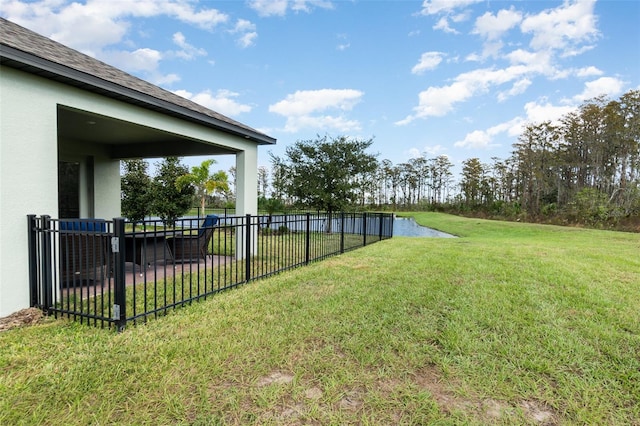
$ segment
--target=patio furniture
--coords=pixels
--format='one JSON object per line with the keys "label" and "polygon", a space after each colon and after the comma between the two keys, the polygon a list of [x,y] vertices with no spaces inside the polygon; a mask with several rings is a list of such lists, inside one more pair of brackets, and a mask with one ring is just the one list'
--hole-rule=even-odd
{"label": "patio furniture", "polygon": [[160,261],[165,262],[173,262],[173,255],[167,243],[167,234],[163,231],[149,231],[145,232],[139,232],[129,233],[125,235],[125,258],[126,262],[130,262],[140,266],[140,275],[145,267],[150,267],[152,263],[156,263]]}
{"label": "patio furniture", "polygon": [[61,286],[66,287],[73,285],[81,285],[104,280],[108,272],[109,254],[109,243],[111,235],[107,231],[107,225],[105,219],[62,219],[59,223],[58,235],[59,239],[59,278]]}
{"label": "patio furniture", "polygon": [[206,259],[209,243],[213,235],[214,227],[218,221],[218,216],[214,215],[207,215],[201,225],[197,229],[181,233],[167,238],[167,242],[171,250],[174,262],[192,262]]}

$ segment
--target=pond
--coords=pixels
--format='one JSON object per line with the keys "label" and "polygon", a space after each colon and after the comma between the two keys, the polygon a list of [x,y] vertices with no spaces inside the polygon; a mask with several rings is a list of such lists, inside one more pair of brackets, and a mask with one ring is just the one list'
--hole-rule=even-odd
{"label": "pond", "polygon": [[413,218],[395,217],[393,228],[393,236],[419,237],[448,238],[456,238],[455,236],[426,227],[419,225]]}

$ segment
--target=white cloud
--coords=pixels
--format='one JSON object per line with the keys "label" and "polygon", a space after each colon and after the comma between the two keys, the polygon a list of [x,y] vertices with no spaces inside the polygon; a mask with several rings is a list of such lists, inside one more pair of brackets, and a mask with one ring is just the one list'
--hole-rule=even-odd
{"label": "white cloud", "polygon": [[[318,90],[299,91],[289,95],[283,100],[269,106],[269,111],[287,117],[287,123],[284,131],[295,132],[302,128],[331,128],[343,131],[360,130],[360,125],[357,121],[345,119],[339,113],[351,110],[361,99],[364,94],[360,91],[352,89],[322,89]],[[339,115],[321,115],[326,111],[337,111]]]}
{"label": "white cloud", "polygon": [[[202,9],[199,11],[194,10],[190,2],[178,1],[161,2],[157,11],[162,12],[159,14],[166,14],[179,20],[188,23],[196,25],[201,28],[206,29],[211,29],[218,25],[228,21],[228,16],[215,9]],[[132,3],[139,3],[139,0],[131,0]],[[151,0],[145,2],[158,3],[157,1]],[[110,4],[114,4],[112,1],[104,0]]]}
{"label": "white cloud", "polygon": [[[470,16],[468,12],[464,10],[466,7],[484,0],[424,0],[422,7],[419,14],[427,16],[430,15],[442,15],[437,22],[432,28],[435,30],[441,30],[444,32],[452,34],[459,34],[458,31],[450,26],[450,21],[457,23],[467,20]],[[459,13],[455,13],[453,12],[460,9],[464,9]]]}
{"label": "white cloud", "polygon": [[426,52],[422,54],[419,63],[414,66],[411,71],[414,74],[423,74],[425,71],[434,69],[441,63],[443,56],[442,52],[433,51],[431,52]]}
{"label": "white cloud", "polygon": [[184,90],[178,90],[174,92],[180,96],[227,116],[233,117],[252,110],[252,106],[239,103],[235,100],[239,95],[238,93],[223,89],[222,89],[213,94],[209,89],[196,94],[193,94]]}
{"label": "white cloud", "polygon": [[517,25],[522,19],[522,14],[512,7],[508,10],[504,9],[499,11],[496,15],[492,15],[489,11],[477,19],[472,33],[480,35],[488,40],[493,40],[498,39],[501,35]]}
{"label": "white cloud", "polygon": [[27,3],[9,0],[2,5],[7,19],[29,28],[64,44],[85,52],[99,51],[104,47],[121,41],[131,26],[126,18],[162,16],[168,16],[174,19],[206,29],[210,29],[227,21],[229,16],[215,9],[203,8],[195,9],[193,3],[173,0],[164,1],[146,0],[94,0],[83,4],[75,2],[70,3],[54,0],[43,0]]}
{"label": "white cloud", "polygon": [[464,58],[465,61],[474,62],[478,62],[482,60],[483,59],[482,56],[476,53],[471,53]]}
{"label": "white cloud", "polygon": [[477,18],[473,29],[471,33],[480,35],[484,40],[482,55],[472,54],[467,57],[467,60],[473,61],[482,60],[492,57],[497,58],[502,57],[501,53],[504,43],[501,38],[505,33],[516,26],[522,19],[522,14],[512,7],[508,10],[504,9],[499,11],[495,16],[489,12]]}
{"label": "white cloud", "polygon": [[301,11],[309,13],[311,12],[313,8],[333,9],[333,4],[331,1],[321,0],[292,0],[291,3],[291,9],[296,12]]}
{"label": "white cloud", "polygon": [[429,154],[427,155],[435,156],[439,155],[445,151],[446,151],[446,148],[439,144],[433,146],[429,145],[425,146],[422,150],[424,154]]}
{"label": "white cloud", "polygon": [[234,27],[233,32],[247,32],[254,31],[256,30],[256,26],[250,21],[243,19],[238,19]]}
{"label": "white cloud", "polygon": [[527,102],[524,107],[526,114],[526,118],[528,122],[537,123],[541,123],[546,121],[550,121],[557,124],[562,117],[571,112],[576,110],[576,107],[571,105],[557,106],[547,102],[543,103],[533,102]]}
{"label": "white cloud", "polygon": [[404,152],[404,154],[410,158],[418,158],[422,157],[422,152],[417,148],[410,148],[410,149]]}
{"label": "white cloud", "polygon": [[625,84],[623,81],[612,77],[600,77],[602,78],[585,83],[585,88],[583,92],[573,97],[573,101],[580,102],[585,101],[601,95],[605,95],[608,97],[614,97],[622,92]]}
{"label": "white cloud", "polygon": [[167,74],[163,74],[157,71],[152,73],[151,73],[146,76],[146,80],[158,86],[165,86],[170,85],[182,79],[177,74],[171,73]]}
{"label": "white cloud", "polygon": [[269,107],[269,111],[285,116],[294,115],[306,115],[315,112],[330,109],[351,110],[361,99],[364,94],[360,91],[352,89],[321,89],[317,90],[297,91],[293,94],[288,96],[283,100]]}
{"label": "white cloud", "polygon": [[516,117],[506,122],[502,123],[492,127],[487,131],[493,136],[495,136],[502,133],[506,133],[508,136],[513,137],[519,136],[522,132],[524,121],[521,117]]}
{"label": "white cloud", "polygon": [[447,33],[455,34],[459,34],[459,32],[454,29],[450,27],[447,17],[443,17],[439,19],[439,20],[432,28],[435,30],[441,30]]}
{"label": "white cloud", "polygon": [[489,41],[485,42],[483,47],[482,58],[497,57],[500,55],[502,48],[504,44],[501,40],[495,40],[493,41]]}
{"label": "white cloud", "polygon": [[599,35],[596,25],[596,17],[594,13],[595,0],[565,0],[562,6],[544,11],[538,14],[525,17],[521,25],[522,33],[532,33],[530,45],[534,50],[556,50],[563,51],[567,54],[574,55],[584,50],[579,47],[582,43],[594,41]]}
{"label": "white cloud", "polygon": [[230,32],[233,34],[241,34],[237,40],[237,41],[240,46],[244,48],[249,47],[255,44],[255,40],[258,36],[255,24],[247,20],[242,19],[238,19],[235,26]]}
{"label": "white cloud", "polygon": [[454,147],[476,149],[488,149],[500,146],[500,144],[494,143],[494,139],[498,134],[506,133],[512,137],[519,135],[521,133],[523,121],[519,116],[509,121],[502,123],[485,130],[475,130],[467,134],[463,140],[454,143]]}
{"label": "white cloud", "polygon": [[[587,0],[581,3],[567,1],[562,6],[526,17],[521,22],[521,28],[524,33],[531,33],[532,37],[529,50],[518,48],[504,55],[511,65],[505,68],[481,68],[460,74],[448,85],[430,87],[418,94],[418,105],[413,108],[413,112],[402,120],[396,122],[397,125],[405,125],[419,118],[444,116],[452,111],[456,104],[467,101],[471,98],[507,83],[512,83],[511,88],[497,93],[497,101],[503,101],[510,97],[523,93],[532,83],[532,77],[542,75],[552,80],[566,78],[574,74],[582,77],[601,75],[601,71],[592,66],[579,69],[562,69],[554,64],[554,56],[560,53],[583,48],[580,44],[598,37],[593,12],[593,0]],[[521,16],[519,12],[512,9],[499,11],[496,15],[486,14],[477,20],[474,31],[487,39],[482,56],[475,53],[468,55],[466,59],[470,61],[478,61],[491,56],[496,56],[503,46],[501,40],[496,39],[504,32],[512,28],[520,22]],[[587,83],[583,93],[574,97],[574,101],[591,97],[604,93],[611,95],[620,93],[624,83],[616,78],[603,78]],[[481,134],[469,135],[474,144],[482,144]],[[420,66],[415,66],[414,72],[421,71]],[[435,3],[427,2],[434,7]]]}
{"label": "white cloud", "polygon": [[237,41],[240,46],[244,48],[249,47],[255,44],[255,40],[258,36],[259,35],[255,32],[250,32],[242,35]]}
{"label": "white cloud", "polygon": [[259,15],[264,17],[273,16],[285,16],[288,10],[290,9],[295,12],[305,12],[310,13],[315,8],[332,9],[333,5],[331,1],[317,0],[251,0],[248,4],[250,8],[256,11]]}
{"label": "white cloud", "polygon": [[475,70],[458,75],[455,79],[453,83],[447,86],[435,87],[430,87],[419,94],[419,105],[413,108],[415,113],[395,123],[398,125],[404,125],[409,123],[418,118],[426,118],[430,116],[443,116],[452,111],[455,104],[466,100],[479,93],[483,93],[487,91],[493,86],[500,85],[521,78],[531,71],[526,66],[517,65],[502,69],[492,69],[488,68]]}
{"label": "white cloud", "polygon": [[130,73],[134,73],[143,74],[148,81],[157,85],[169,85],[180,80],[179,76],[173,73],[163,74],[158,70],[160,61],[164,58],[164,54],[154,49],[142,48],[131,51],[127,51],[113,50],[102,52],[100,56],[106,62],[118,68]]}
{"label": "white cloud", "polygon": [[491,138],[486,132],[480,130],[476,130],[466,135],[464,140],[455,142],[454,145],[455,147],[464,148],[485,149],[490,146]]}
{"label": "white cloud", "polygon": [[285,16],[288,6],[288,0],[254,0],[249,2],[249,6],[257,12],[261,16],[270,16],[274,15],[279,16]]}
{"label": "white cloud", "polygon": [[144,78],[156,84],[169,84],[181,79],[177,74],[162,74],[159,70],[160,61],[177,57],[185,59],[206,55],[205,50],[189,45],[181,33],[174,34],[173,42],[183,50],[163,54],[153,49],[132,47],[131,51],[119,51],[107,48],[123,41],[131,27],[128,18],[167,16],[173,19],[208,30],[227,22],[228,16],[215,9],[198,6],[192,2],[179,0],[158,1],[154,0],[92,0],[85,3],[74,2],[70,3],[58,0],[41,0],[27,3],[15,0],[6,0],[2,5],[3,16],[8,19],[75,49],[129,72],[144,72]]}
{"label": "white cloud", "polygon": [[576,71],[576,76],[581,77],[585,77],[598,76],[603,74],[603,71],[593,66],[591,66],[587,67],[581,68]]}
{"label": "white cloud", "polygon": [[542,74],[551,74],[555,73],[555,69],[552,63],[552,57],[549,52],[543,51],[532,52],[521,49],[517,49],[505,55],[506,57],[512,65],[522,65],[527,67],[530,71]]}
{"label": "white cloud", "polygon": [[498,99],[500,103],[511,97],[524,93],[526,90],[532,83],[527,77],[522,79],[515,82],[510,90],[498,93]]}
{"label": "white cloud", "polygon": [[147,48],[143,48],[132,51],[108,51],[103,53],[102,57],[110,63],[119,68],[124,69],[130,72],[143,72],[150,73],[156,71],[159,63],[163,57],[162,53],[156,50]]}
{"label": "white cloud", "polygon": [[193,59],[198,56],[206,56],[207,54],[205,50],[200,48],[197,48],[188,43],[187,42],[185,36],[181,32],[173,33],[173,41],[176,45],[182,49],[182,50],[172,53],[178,57],[187,60]]}
{"label": "white cloud", "polygon": [[450,13],[456,9],[464,8],[473,4],[480,2],[484,0],[424,0],[422,5],[421,14],[424,15],[431,15],[445,13]]}

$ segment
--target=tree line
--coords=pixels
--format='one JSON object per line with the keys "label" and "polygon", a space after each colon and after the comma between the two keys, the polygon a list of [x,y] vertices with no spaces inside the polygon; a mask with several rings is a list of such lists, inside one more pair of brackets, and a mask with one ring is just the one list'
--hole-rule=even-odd
{"label": "tree line", "polygon": [[[309,141],[299,141],[287,148],[283,157],[271,156],[271,197],[289,205],[299,205],[328,210],[351,208],[387,210],[440,210],[465,214],[480,214],[508,219],[554,221],[561,223],[581,223],[589,225],[614,224],[624,218],[638,218],[640,212],[640,91],[633,90],[612,101],[602,96],[585,103],[575,111],[555,120],[528,124],[514,145],[510,158],[492,158],[492,163],[483,163],[477,157],[463,161],[459,180],[454,179],[452,162],[445,154],[434,158],[418,157],[397,165],[388,160],[377,161],[377,156],[366,153],[373,140],[351,140],[345,137],[332,138],[322,137]],[[269,171],[263,167],[259,174],[259,191],[266,200]]]}
{"label": "tree line", "polygon": [[481,211],[509,217],[514,216],[530,219],[554,218],[566,223],[582,223],[590,225],[613,223],[625,218],[640,216],[640,90],[626,92],[617,100],[609,100],[604,96],[593,99],[555,122],[548,121],[528,124],[514,145],[511,156],[504,160],[494,158],[490,164],[483,164],[476,157],[463,162],[457,207],[461,210]]}
{"label": "tree line", "polygon": [[[271,155],[271,167],[260,166],[257,172],[259,209],[271,213],[290,209],[309,208],[330,212],[345,210],[438,210],[461,214],[483,215],[507,219],[595,225],[615,224],[629,218],[640,221],[640,90],[631,90],[613,101],[601,96],[583,104],[577,110],[555,120],[526,124],[508,159],[493,158],[489,164],[473,158],[463,161],[459,179],[455,179],[453,172],[454,165],[446,155],[429,158],[423,156],[395,165],[389,160],[378,161],[378,155],[369,153],[373,140],[323,136],[315,139],[298,141],[286,148],[283,156]],[[158,163],[156,177],[150,178],[145,160],[128,160],[123,162],[122,193],[122,214],[135,221],[154,213],[170,223],[197,203],[203,210],[206,203],[216,202],[223,207],[233,207],[236,169],[209,174],[213,160],[207,160],[190,171],[175,156]]]}

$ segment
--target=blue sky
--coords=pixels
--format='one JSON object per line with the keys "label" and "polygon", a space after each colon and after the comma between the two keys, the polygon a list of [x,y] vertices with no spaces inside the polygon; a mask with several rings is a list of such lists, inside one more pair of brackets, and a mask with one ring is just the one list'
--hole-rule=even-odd
{"label": "blue sky", "polygon": [[[455,165],[474,156],[488,163],[492,157],[507,158],[524,124],[559,118],[592,97],[604,94],[614,99],[630,89],[640,89],[640,2],[635,0],[499,1],[455,0],[398,1],[262,0],[237,1],[111,0],[70,1],[60,0],[22,1],[5,0],[0,3],[1,16],[190,99],[277,138],[277,146],[260,148],[259,164],[269,166],[269,151],[281,156],[288,144],[325,135],[374,139],[371,151],[397,164],[416,156],[448,155]],[[215,169],[227,169],[234,163],[231,157],[219,157]],[[198,164],[203,158],[186,158],[188,165]]]}

